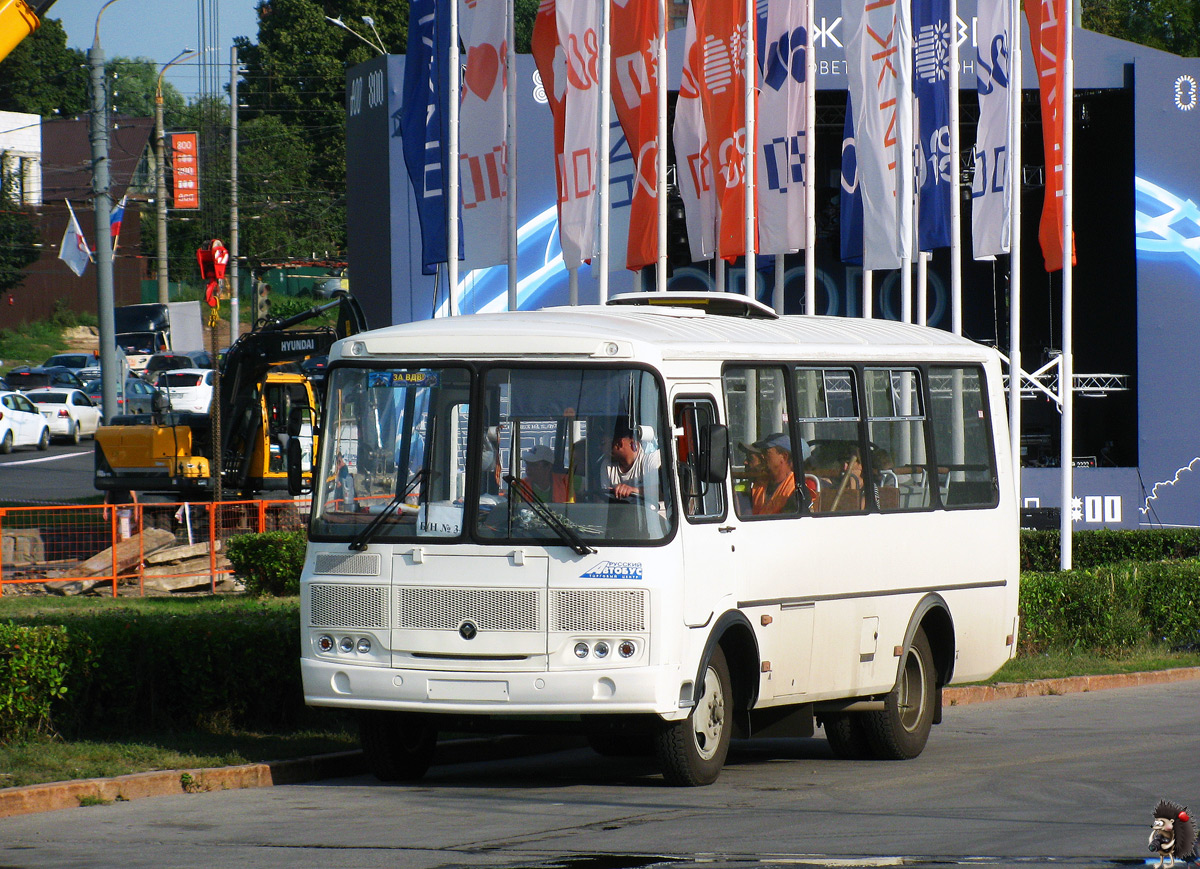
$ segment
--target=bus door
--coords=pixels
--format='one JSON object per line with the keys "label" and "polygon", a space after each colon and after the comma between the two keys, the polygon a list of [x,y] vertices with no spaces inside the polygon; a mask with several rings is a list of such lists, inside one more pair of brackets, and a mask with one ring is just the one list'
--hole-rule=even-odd
{"label": "bus door", "polygon": [[737,585],[736,537],[734,525],[727,522],[728,498],[725,483],[706,482],[701,471],[701,457],[705,427],[717,422],[716,400],[709,395],[684,395],[674,397],[673,420],[677,433],[675,442],[681,506],[684,520],[679,527],[683,567],[684,622],[691,627],[705,625],[715,617],[715,609],[723,598],[730,596]]}

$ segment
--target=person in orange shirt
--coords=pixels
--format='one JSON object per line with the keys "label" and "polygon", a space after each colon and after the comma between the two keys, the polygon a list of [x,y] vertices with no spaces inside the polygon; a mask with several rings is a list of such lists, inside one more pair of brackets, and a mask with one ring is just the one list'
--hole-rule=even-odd
{"label": "person in orange shirt", "polygon": [[537,445],[521,454],[525,464],[526,474],[520,482],[526,493],[534,496],[544,502],[565,503],[569,500],[568,476],[564,474],[553,473],[554,450],[548,445]]}
{"label": "person in orange shirt", "polygon": [[766,484],[752,491],[754,515],[769,515],[799,512],[799,498],[797,494],[790,439],[786,433],[779,432],[755,443],[755,447],[762,451],[766,470]]}

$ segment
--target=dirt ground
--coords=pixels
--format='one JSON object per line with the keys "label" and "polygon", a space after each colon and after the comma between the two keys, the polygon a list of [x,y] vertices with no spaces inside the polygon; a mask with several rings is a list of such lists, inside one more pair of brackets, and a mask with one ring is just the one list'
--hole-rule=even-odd
{"label": "dirt ground", "polygon": [[[63,339],[65,346],[61,352],[90,352],[99,350],[98,327],[90,326],[79,326],[64,330]],[[228,345],[229,325],[228,319],[220,319],[218,326],[218,339],[222,349]],[[205,349],[211,350],[211,331],[205,326]],[[239,334],[244,334],[250,330],[249,324],[242,323]]]}

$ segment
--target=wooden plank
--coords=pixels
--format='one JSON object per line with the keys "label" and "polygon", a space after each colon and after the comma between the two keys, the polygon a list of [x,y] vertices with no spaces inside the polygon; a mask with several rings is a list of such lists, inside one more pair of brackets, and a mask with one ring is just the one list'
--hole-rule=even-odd
{"label": "wooden plank", "polygon": [[150,553],[171,545],[175,539],[174,534],[163,529],[147,528],[140,534],[136,534],[92,556],[70,572],[74,575],[82,577],[112,574],[114,563],[114,548],[116,569],[119,574],[127,571],[138,564],[144,553]]}

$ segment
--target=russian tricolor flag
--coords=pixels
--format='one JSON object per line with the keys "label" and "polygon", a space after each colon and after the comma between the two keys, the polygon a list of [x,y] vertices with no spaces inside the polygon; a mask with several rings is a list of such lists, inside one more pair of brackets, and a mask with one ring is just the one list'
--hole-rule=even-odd
{"label": "russian tricolor flag", "polygon": [[118,243],[118,238],[124,214],[126,201],[126,196],[123,196],[119,203],[113,208],[110,218],[110,231],[113,252],[117,251]]}

